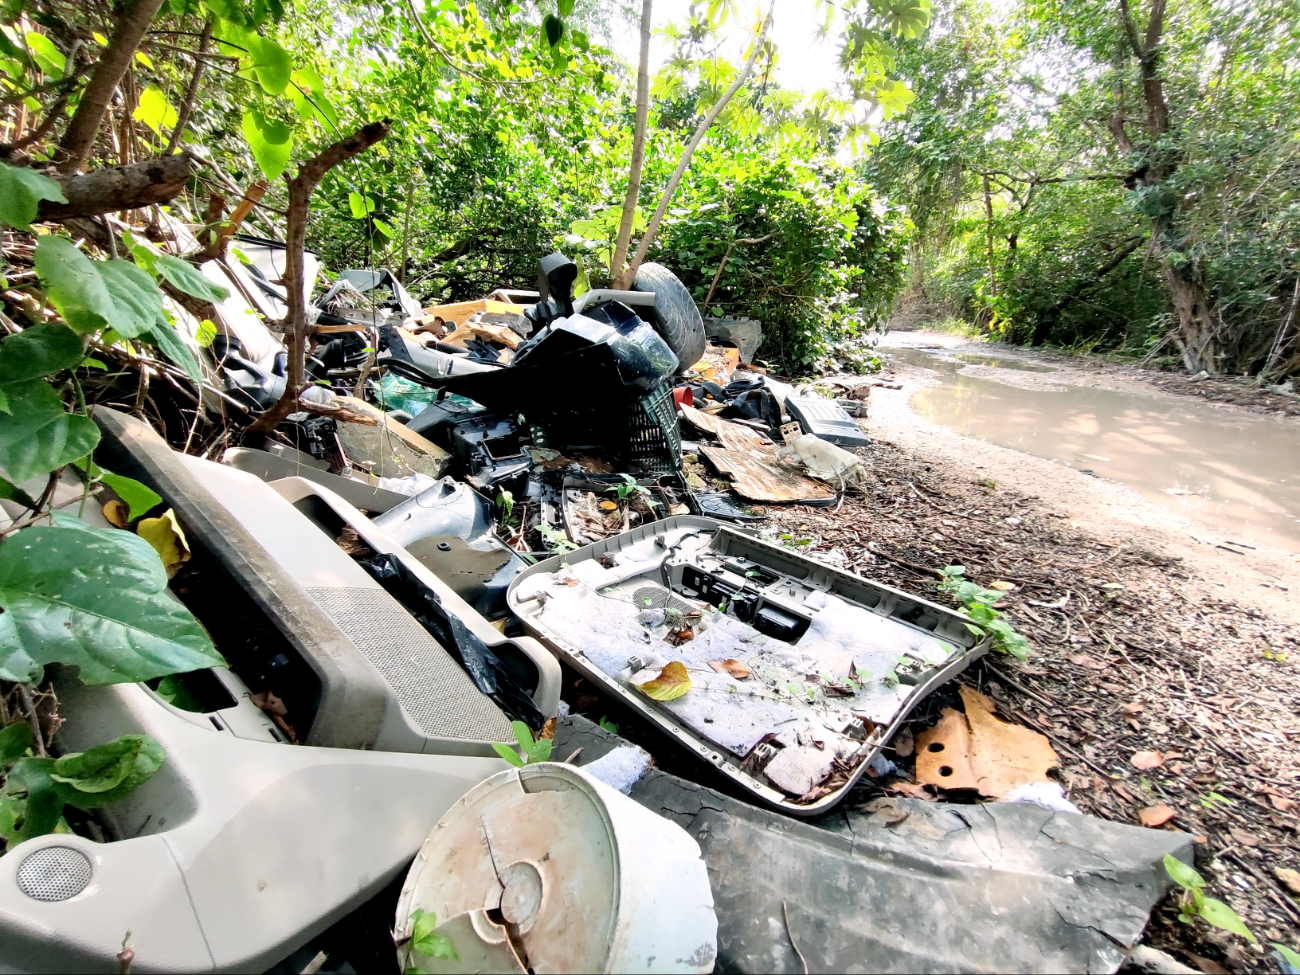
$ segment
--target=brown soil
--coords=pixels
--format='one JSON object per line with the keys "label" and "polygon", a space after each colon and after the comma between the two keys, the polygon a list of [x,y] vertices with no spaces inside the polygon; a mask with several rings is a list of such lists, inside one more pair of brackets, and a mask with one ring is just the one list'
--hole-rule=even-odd
{"label": "brown soil", "polygon": [[[1061,757],[1060,777],[1070,799],[1088,813],[1136,825],[1143,809],[1167,803],[1176,813],[1164,828],[1185,830],[1198,837],[1198,864],[1211,894],[1231,904],[1260,938],[1300,947],[1300,907],[1273,875],[1275,867],[1300,869],[1300,761],[1293,742],[1300,733],[1294,705],[1300,630],[1291,619],[1279,619],[1205,577],[1190,561],[1148,545],[1141,535],[1087,530],[1061,502],[1002,485],[1003,472],[953,460],[952,452],[879,442],[865,451],[872,472],[862,492],[846,496],[841,508],[771,507],[771,528],[785,543],[878,580],[952,602],[936,589],[938,568],[959,563],[977,583],[1013,582],[1003,605],[1009,619],[1034,645],[1027,663],[996,653],[962,677],[991,694],[1005,716],[1046,733]],[[1178,922],[1172,896],[1154,916],[1146,940],[1205,970],[1275,970],[1264,952],[1199,921],[1191,927]],[[932,725],[941,702],[938,695],[912,721],[913,733]],[[1161,752],[1160,766],[1141,771],[1132,764],[1138,752]]]}

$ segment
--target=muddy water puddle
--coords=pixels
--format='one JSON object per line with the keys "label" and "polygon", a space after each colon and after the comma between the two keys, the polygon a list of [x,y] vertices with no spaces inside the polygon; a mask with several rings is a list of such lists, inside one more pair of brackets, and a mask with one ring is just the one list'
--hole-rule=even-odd
{"label": "muddy water puddle", "polygon": [[[1051,376],[1019,376],[1015,373],[1053,373],[1054,368],[1006,356],[958,353],[916,347],[881,349],[899,360],[937,372],[941,382],[914,393],[909,404],[923,418],[963,434],[1053,460],[1125,484],[1156,503],[1211,526],[1238,533],[1246,539],[1300,553],[1300,425],[1276,418],[1251,416],[1201,405],[1053,382]],[[1005,381],[997,381],[995,370],[1008,370]]]}

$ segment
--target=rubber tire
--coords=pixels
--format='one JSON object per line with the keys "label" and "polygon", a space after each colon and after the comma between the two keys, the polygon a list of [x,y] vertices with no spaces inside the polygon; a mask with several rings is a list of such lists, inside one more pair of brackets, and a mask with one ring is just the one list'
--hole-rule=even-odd
{"label": "rubber tire", "polygon": [[657,263],[647,262],[640,266],[633,282],[632,290],[655,293],[656,298],[650,322],[679,360],[677,374],[683,374],[702,357],[706,344],[706,339],[702,317],[689,291],[669,269]]}

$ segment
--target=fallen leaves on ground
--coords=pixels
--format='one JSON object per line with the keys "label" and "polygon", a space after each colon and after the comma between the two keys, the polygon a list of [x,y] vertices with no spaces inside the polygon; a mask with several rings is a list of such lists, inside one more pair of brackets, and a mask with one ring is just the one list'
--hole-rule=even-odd
{"label": "fallen leaves on ground", "polygon": [[719,673],[724,673],[738,680],[743,680],[751,676],[752,671],[748,666],[733,658],[720,661],[709,661],[709,666]]}
{"label": "fallen leaves on ground", "polygon": [[1140,770],[1148,770],[1160,767],[1163,763],[1165,758],[1160,751],[1141,751],[1136,753],[1131,757],[1130,762],[1133,767]]}
{"label": "fallen leaves on ground", "polygon": [[1140,810],[1138,816],[1142,825],[1153,828],[1161,826],[1178,816],[1176,810],[1167,804],[1157,804]]}
{"label": "fallen leaves on ground", "polygon": [[664,667],[656,678],[635,686],[644,694],[654,700],[662,702],[672,701],[686,694],[693,686],[685,667],[680,661],[671,661]]}

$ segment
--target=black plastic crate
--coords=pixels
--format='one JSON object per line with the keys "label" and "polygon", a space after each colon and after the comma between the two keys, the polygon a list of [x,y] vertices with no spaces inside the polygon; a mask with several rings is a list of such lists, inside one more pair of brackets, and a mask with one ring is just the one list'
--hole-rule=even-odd
{"label": "black plastic crate", "polygon": [[681,438],[676,408],[672,396],[672,385],[662,380],[651,393],[633,403],[629,411],[629,445],[627,455],[629,461],[639,463],[649,470],[666,473],[680,471],[682,460]]}

